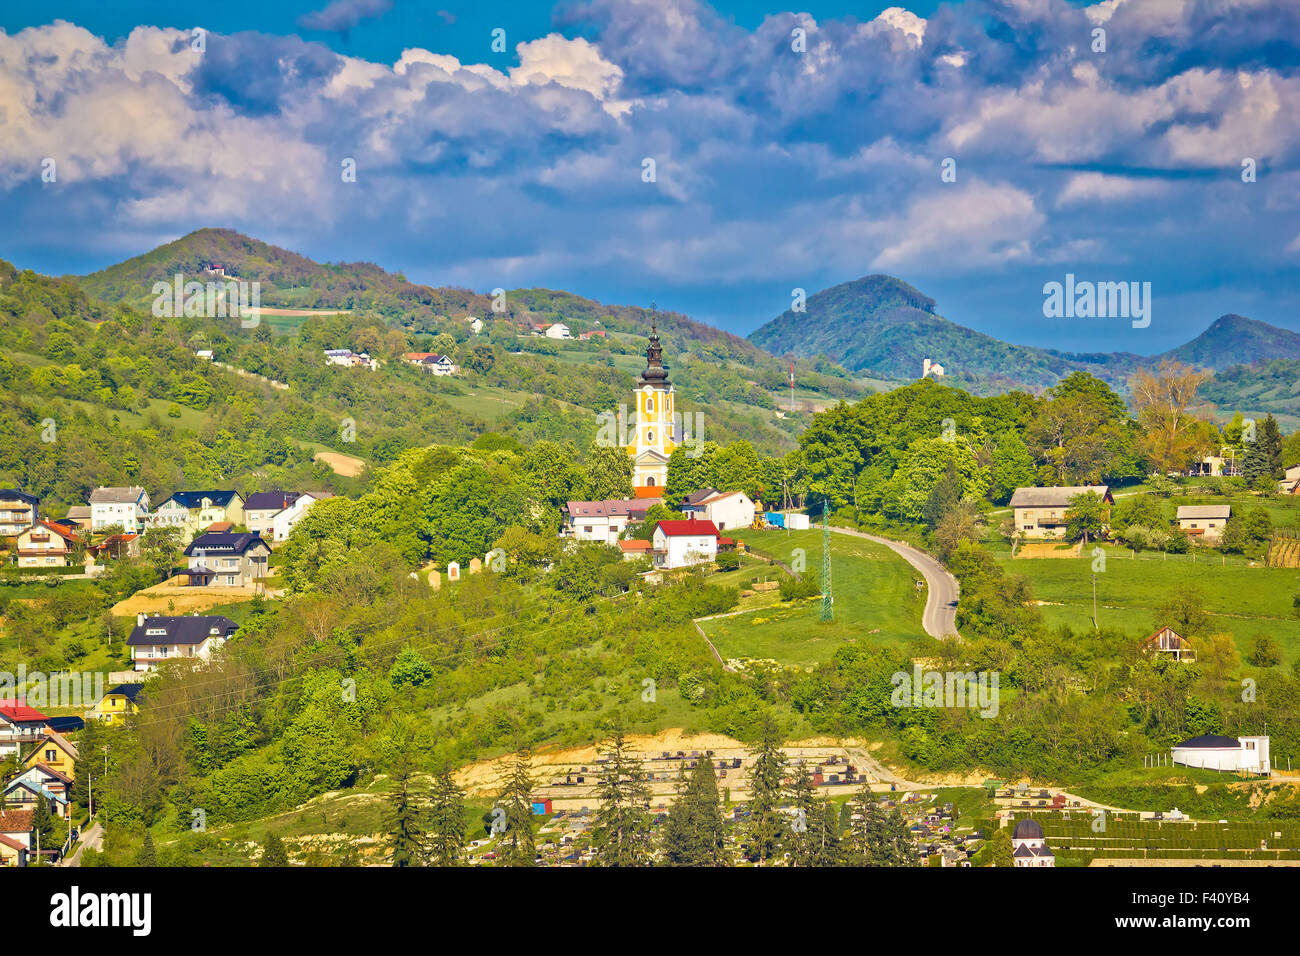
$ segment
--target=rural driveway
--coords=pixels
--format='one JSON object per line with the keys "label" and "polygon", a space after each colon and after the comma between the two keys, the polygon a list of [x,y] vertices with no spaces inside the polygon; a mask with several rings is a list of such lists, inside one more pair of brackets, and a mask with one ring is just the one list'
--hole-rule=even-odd
{"label": "rural driveway", "polygon": [[955,620],[959,591],[958,581],[935,558],[907,544],[852,529],[832,526],[832,532],[863,538],[886,546],[899,555],[922,574],[927,584],[928,595],[923,617],[923,627],[930,636],[941,639],[950,635],[958,635]]}
{"label": "rural driveway", "polygon": [[67,866],[80,866],[80,858],[83,851],[88,848],[96,850],[101,849],[104,832],[99,823],[95,822],[92,826],[83,833],[74,852],[65,859],[60,865]]}

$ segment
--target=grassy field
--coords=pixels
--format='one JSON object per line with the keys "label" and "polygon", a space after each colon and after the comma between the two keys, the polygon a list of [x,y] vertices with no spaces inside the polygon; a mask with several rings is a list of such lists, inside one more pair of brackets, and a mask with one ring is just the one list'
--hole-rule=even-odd
{"label": "grassy field", "polygon": [[[835,599],[835,621],[823,624],[817,620],[817,600],[778,605],[770,594],[763,596],[768,606],[743,614],[711,620],[701,625],[724,658],[770,658],[786,665],[807,667],[829,658],[842,645],[857,642],[913,648],[925,640],[921,622],[925,594],[915,588],[916,572],[889,549],[870,542],[837,535],[832,538],[832,588]],[[783,531],[745,532],[742,537],[746,544],[790,564],[794,561],[796,549],[803,549],[803,559],[814,578],[821,572],[821,531]]]}
{"label": "grassy field", "polygon": [[[1105,571],[1096,575],[1097,626],[1118,628],[1144,637],[1158,628],[1154,609],[1179,588],[1190,585],[1201,590],[1216,629],[1232,633],[1243,656],[1257,633],[1269,633],[1283,646],[1286,665],[1300,656],[1300,622],[1292,613],[1292,599],[1300,579],[1295,569],[1268,568],[1235,555],[1224,557],[1211,551],[1177,556],[1145,551],[1135,556],[1126,548],[1105,545]],[[1049,625],[1065,624],[1080,630],[1093,627],[1093,546],[1087,546],[1079,558],[1012,560],[1006,547],[995,552],[1008,573],[1024,576],[1030,583],[1034,598],[1044,603],[1042,610]]]}

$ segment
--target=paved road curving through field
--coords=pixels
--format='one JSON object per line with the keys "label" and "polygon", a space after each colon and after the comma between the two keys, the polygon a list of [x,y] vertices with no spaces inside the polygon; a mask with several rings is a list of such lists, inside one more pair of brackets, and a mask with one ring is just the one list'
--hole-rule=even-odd
{"label": "paved road curving through field", "polygon": [[927,583],[927,601],[923,616],[923,626],[927,634],[936,638],[958,635],[955,622],[959,591],[958,581],[935,558],[911,545],[852,529],[832,526],[832,532],[866,539],[888,547],[919,571]]}

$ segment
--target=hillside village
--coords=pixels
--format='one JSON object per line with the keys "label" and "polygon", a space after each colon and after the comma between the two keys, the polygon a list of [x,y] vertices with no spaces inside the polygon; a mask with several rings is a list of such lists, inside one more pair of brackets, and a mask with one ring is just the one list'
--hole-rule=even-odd
{"label": "hillside village", "polygon": [[[1196,370],[1167,364],[1151,373],[1137,419],[1103,382],[1076,372],[1045,395],[980,398],[939,385],[933,364],[916,384],[816,414],[789,458],[764,462],[749,446],[706,443],[683,412],[653,313],[626,426],[582,463],[561,445],[502,441],[408,450],[353,492],[101,485],[50,515],[32,490],[0,489],[8,638],[29,632],[40,655],[0,645],[25,674],[0,692],[0,860],[5,866],[178,863],[569,865],[708,864],[1046,867],[1176,859],[1291,864],[1300,851],[1292,818],[1291,759],[1300,734],[1282,700],[1300,672],[1300,624],[1234,635],[1200,588],[1292,589],[1300,555],[1300,447],[1271,420],[1214,425],[1158,398]],[[1126,574],[1131,564],[1154,589],[1132,611],[1030,598]],[[1040,741],[1026,751],[969,705],[990,670],[1019,692],[1010,717]],[[384,820],[330,806],[350,793],[429,828],[417,842],[383,836]],[[75,657],[96,664],[94,693],[69,700],[59,680]],[[95,591],[100,623],[82,631],[56,602]],[[460,373],[445,351],[402,353],[436,378]],[[1140,743],[1112,737],[1118,698],[1137,710]],[[1262,698],[1235,706],[1224,690],[1240,672],[1261,683]],[[1070,729],[1038,693],[1049,679],[1074,702]],[[258,713],[277,696],[293,715],[275,732]],[[950,581],[954,597],[947,629],[929,624]],[[903,704],[886,704],[915,667],[916,681]],[[318,818],[326,833],[269,823]],[[351,351],[325,350],[331,364],[354,367]],[[1030,671],[1019,658],[1031,653],[1057,662]],[[1078,826],[1111,820],[1108,840]],[[529,675],[536,654],[551,677]]]}

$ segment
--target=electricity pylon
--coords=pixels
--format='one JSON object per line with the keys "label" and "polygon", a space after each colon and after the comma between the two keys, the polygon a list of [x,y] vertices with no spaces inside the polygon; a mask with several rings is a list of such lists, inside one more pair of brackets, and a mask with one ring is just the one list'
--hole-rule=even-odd
{"label": "electricity pylon", "polygon": [[823,503],[823,547],[821,580],[822,596],[819,619],[823,621],[833,621],[833,601],[831,583],[831,563],[829,513],[829,500]]}

